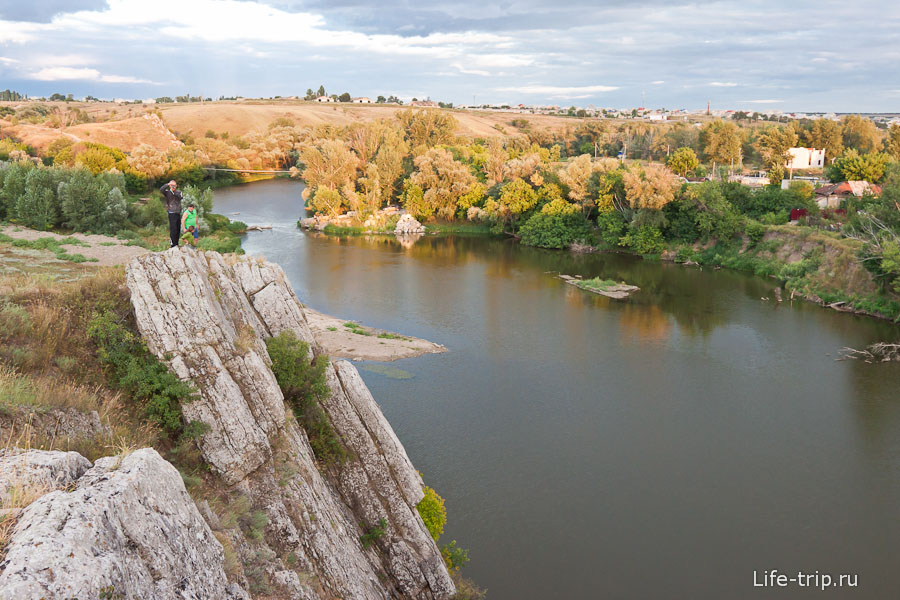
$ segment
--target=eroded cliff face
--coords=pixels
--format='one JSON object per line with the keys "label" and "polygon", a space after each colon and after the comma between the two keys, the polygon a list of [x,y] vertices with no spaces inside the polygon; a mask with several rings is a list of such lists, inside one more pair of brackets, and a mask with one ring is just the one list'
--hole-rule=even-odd
{"label": "eroded cliff face", "polygon": [[[320,472],[306,436],[287,408],[270,366],[264,339],[289,329],[316,350],[302,307],[279,266],[263,260],[182,249],[141,256],[129,265],[126,274],[140,330],[152,352],[169,363],[179,377],[193,381],[200,397],[182,408],[187,419],[201,421],[210,427],[199,442],[203,456],[226,484],[246,495],[268,517],[262,541],[247,541],[237,529],[228,533],[231,543],[243,552],[267,550],[273,558],[267,568],[271,579],[288,598],[398,598],[436,599],[450,597],[455,591],[437,547],[415,509],[423,496],[421,479],[352,363],[335,360],[327,369],[329,396],[322,404],[334,428],[352,458],[339,467]],[[370,547],[364,549],[359,536],[383,518],[387,531]],[[292,556],[291,565],[280,557]]]}

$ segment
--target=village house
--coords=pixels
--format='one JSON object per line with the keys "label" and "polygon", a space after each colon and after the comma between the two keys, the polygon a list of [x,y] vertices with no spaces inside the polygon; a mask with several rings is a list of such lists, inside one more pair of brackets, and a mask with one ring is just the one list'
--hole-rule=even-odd
{"label": "village house", "polygon": [[803,148],[790,148],[789,152],[791,159],[787,162],[786,167],[791,170],[798,169],[822,169],[825,165],[825,149]]}
{"label": "village house", "polygon": [[842,201],[850,197],[860,198],[866,195],[877,195],[881,193],[881,187],[866,181],[845,181],[839,183],[827,185],[816,189],[815,194],[816,204],[823,209],[840,207]]}
{"label": "village house", "polygon": [[328,96],[318,96],[314,99],[318,102],[326,103],[330,102],[334,102],[336,101],[332,98]]}
{"label": "village house", "polygon": [[354,103],[367,104],[371,104],[372,102],[370,98],[366,97],[356,97],[351,99],[351,102]]}

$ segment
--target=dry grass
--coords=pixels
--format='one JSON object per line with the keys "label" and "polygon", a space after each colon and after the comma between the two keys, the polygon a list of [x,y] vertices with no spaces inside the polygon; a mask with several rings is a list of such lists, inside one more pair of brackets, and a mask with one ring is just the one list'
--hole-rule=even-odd
{"label": "dry grass", "polygon": [[12,473],[4,473],[4,484],[5,488],[0,495],[0,562],[5,558],[6,550],[16,523],[23,509],[39,498],[56,488],[48,481],[42,478],[29,477],[21,468],[15,468]]}

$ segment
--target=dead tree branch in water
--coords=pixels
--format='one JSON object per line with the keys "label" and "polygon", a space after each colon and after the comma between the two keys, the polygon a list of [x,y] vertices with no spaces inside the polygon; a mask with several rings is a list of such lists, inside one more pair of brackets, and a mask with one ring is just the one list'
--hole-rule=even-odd
{"label": "dead tree branch in water", "polygon": [[878,343],[868,346],[864,351],[846,347],[839,350],[840,358],[837,360],[856,359],[861,359],[868,363],[879,362],[900,361],[900,343]]}

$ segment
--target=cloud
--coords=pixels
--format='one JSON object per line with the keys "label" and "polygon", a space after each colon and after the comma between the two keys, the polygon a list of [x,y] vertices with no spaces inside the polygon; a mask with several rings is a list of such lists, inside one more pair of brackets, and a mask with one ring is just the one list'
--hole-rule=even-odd
{"label": "cloud", "polygon": [[21,21],[46,23],[50,22],[53,16],[62,12],[71,12],[75,10],[99,10],[107,7],[107,0],[30,0],[32,1],[6,2],[0,5],[0,17],[14,21]]}
{"label": "cloud", "polygon": [[707,84],[708,86],[715,87],[735,87],[739,85],[738,83],[730,82],[722,82],[714,81],[716,82],[711,82]]}
{"label": "cloud", "polygon": [[492,74],[490,72],[485,70],[471,69],[466,68],[462,64],[458,63],[451,63],[450,66],[456,69],[461,73],[465,74],[469,74],[483,76],[489,76]]}
{"label": "cloud", "polygon": [[567,86],[533,85],[524,85],[526,86],[503,87],[496,88],[497,91],[510,92],[515,92],[528,95],[545,95],[552,98],[557,98],[578,99],[590,97],[595,94],[610,92],[620,88],[613,86],[598,85],[588,86]]}
{"label": "cloud", "polygon": [[16,59],[5,57],[0,57],[0,64],[12,64],[20,62]]}
{"label": "cloud", "polygon": [[660,85],[665,83],[665,81],[663,80],[659,80],[651,82],[651,85]]}
{"label": "cloud", "polygon": [[144,79],[137,78],[129,76],[109,75],[101,74],[98,70],[90,68],[58,67],[46,67],[30,74],[29,78],[42,81],[81,80],[96,81],[106,83],[136,83],[153,84],[154,82]]}

